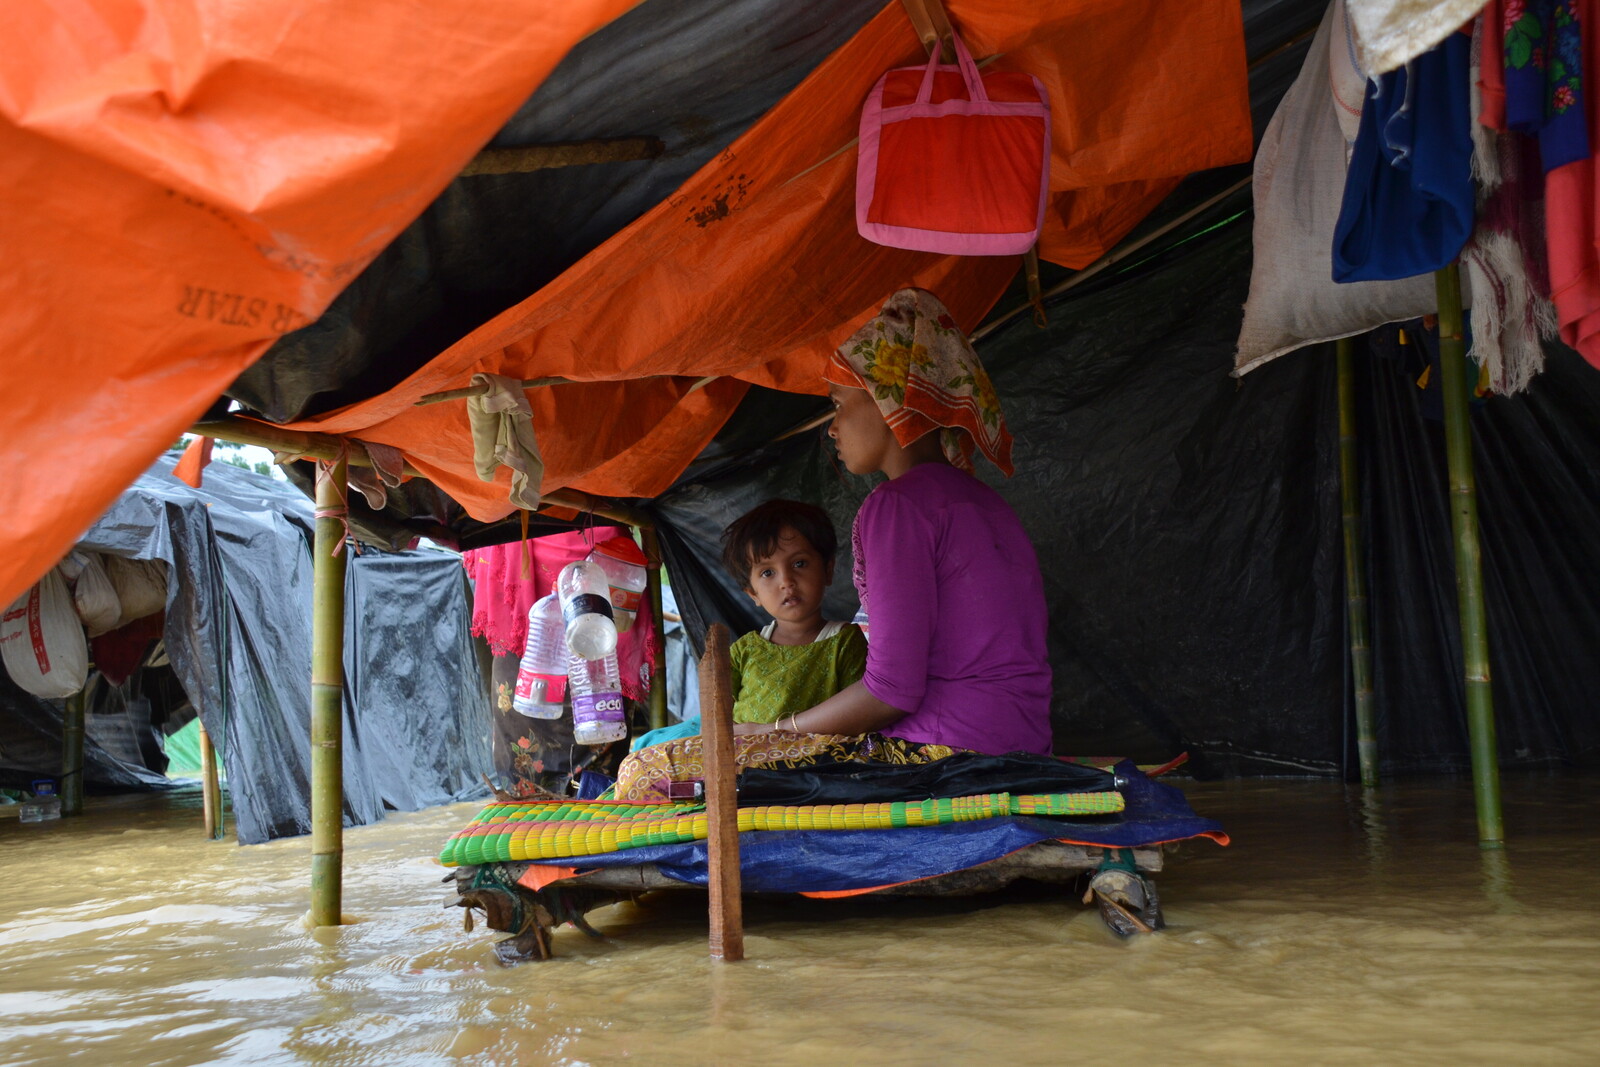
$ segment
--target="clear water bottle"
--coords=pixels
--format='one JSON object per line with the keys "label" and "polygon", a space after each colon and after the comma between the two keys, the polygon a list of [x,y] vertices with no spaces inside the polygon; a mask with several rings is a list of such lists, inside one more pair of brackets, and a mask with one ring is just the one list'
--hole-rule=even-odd
{"label": "clear water bottle", "polygon": [[565,626],[559,601],[553,592],[539,600],[529,610],[527,642],[519,666],[513,700],[513,709],[529,718],[556,719],[563,715],[569,655],[565,639]]}
{"label": "clear water bottle", "polygon": [[574,655],[569,664],[569,682],[572,692],[574,739],[580,745],[599,745],[623,739],[627,733],[618,662],[613,652],[591,661]]}
{"label": "clear water bottle", "polygon": [[586,660],[598,660],[613,652],[617,642],[617,633],[609,591],[609,582],[603,568],[586,560],[568,564],[557,576],[556,589],[565,622],[567,646],[573,655]]}
{"label": "clear water bottle", "polygon": [[630,537],[618,536],[601,543],[587,557],[607,574],[609,595],[614,611],[614,623],[619,634],[627,633],[634,624],[647,582],[647,560],[642,550]]}

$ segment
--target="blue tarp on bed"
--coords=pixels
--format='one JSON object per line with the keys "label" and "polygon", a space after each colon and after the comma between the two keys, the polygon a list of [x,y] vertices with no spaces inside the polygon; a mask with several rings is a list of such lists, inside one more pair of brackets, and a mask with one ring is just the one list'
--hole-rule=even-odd
{"label": "blue tarp on bed", "polygon": [[[851,831],[752,831],[739,834],[743,890],[747,892],[820,892],[862,889],[933,877],[977,866],[1041,841],[1058,839],[1109,847],[1134,847],[1222,832],[1220,823],[1196,815],[1179,789],[1148,778],[1129,760],[1114,769],[1127,783],[1121,790],[1127,807],[1118,815],[1071,819],[1014,816],[935,826]],[[708,884],[707,841],[680,844],[642,847],[596,856],[535,862],[583,869],[656,864],[665,876],[694,885]]]}

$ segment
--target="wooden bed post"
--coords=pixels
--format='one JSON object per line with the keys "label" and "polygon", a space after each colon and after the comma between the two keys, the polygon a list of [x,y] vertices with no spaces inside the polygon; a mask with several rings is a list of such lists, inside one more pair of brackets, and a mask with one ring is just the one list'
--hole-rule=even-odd
{"label": "wooden bed post", "polygon": [[1361,526],[1359,472],[1357,459],[1353,338],[1340,338],[1336,343],[1340,474],[1349,652],[1351,657],[1358,756],[1362,786],[1371,788],[1379,784],[1378,758],[1372,684],[1368,589]]}
{"label": "wooden bed post", "polygon": [[215,747],[202,721],[198,728],[199,751],[202,775],[203,816],[207,838],[220,839],[224,835],[219,773]]}
{"label": "wooden bed post", "polygon": [[744,959],[742,919],[741,878],[732,719],[731,672],[728,629],[719,623],[711,625],[699,670],[708,829],[708,866],[710,954],[713,959],[736,961]]}
{"label": "wooden bed post", "polygon": [[651,729],[660,729],[668,725],[668,704],[665,674],[665,641],[661,579],[660,573],[662,565],[659,539],[653,526],[640,526],[640,532],[647,561],[647,589],[652,617],[654,648],[651,662],[649,701]]}
{"label": "wooden bed post", "polygon": [[1469,384],[1465,367],[1462,304],[1458,266],[1454,262],[1435,273],[1439,313],[1439,337],[1445,437],[1450,485],[1449,509],[1453,528],[1466,705],[1480,847],[1503,848],[1504,837],[1483,581],[1468,399]]}
{"label": "wooden bed post", "polygon": [[314,926],[340,925],[342,912],[342,718],[345,585],[347,558],[345,551],[346,525],[347,463],[342,456],[329,465],[319,465],[316,476],[311,685],[311,801],[312,843],[311,918]]}
{"label": "wooden bed post", "polygon": [[81,689],[65,699],[63,714],[63,734],[62,767],[58,792],[61,798],[61,814],[66,815],[82,815],[84,806],[85,691]]}

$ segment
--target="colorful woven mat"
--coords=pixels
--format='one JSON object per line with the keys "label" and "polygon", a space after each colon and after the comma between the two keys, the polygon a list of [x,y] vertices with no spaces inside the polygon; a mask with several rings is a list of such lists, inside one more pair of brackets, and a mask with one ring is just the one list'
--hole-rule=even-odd
{"label": "colorful woven mat", "polygon": [[[489,805],[472,823],[449,838],[439,859],[446,866],[587,856],[653,845],[674,844],[707,838],[709,825],[704,805],[625,804],[608,801],[538,801]],[[1063,794],[1015,795],[1000,793],[912,802],[751,807],[738,809],[738,830],[856,830],[937,825],[1013,815],[1074,816],[1120,813],[1125,807],[1121,793],[1110,791]]]}

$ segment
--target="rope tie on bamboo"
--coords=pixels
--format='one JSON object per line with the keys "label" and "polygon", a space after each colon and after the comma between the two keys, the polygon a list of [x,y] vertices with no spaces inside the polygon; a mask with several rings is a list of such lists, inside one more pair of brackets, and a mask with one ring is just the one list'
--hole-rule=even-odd
{"label": "rope tie on bamboo", "polygon": [[332,460],[317,460],[315,479],[318,487],[326,483],[332,483],[333,489],[338,498],[338,505],[328,508],[315,508],[314,519],[333,518],[341,524],[343,535],[330,553],[336,557],[342,552],[351,535],[349,519],[349,487],[347,482],[337,482],[333,480],[333,469],[336,464],[348,461],[349,449],[348,443],[341,441],[338,452]]}

